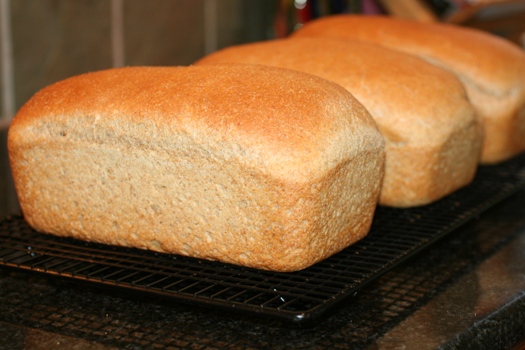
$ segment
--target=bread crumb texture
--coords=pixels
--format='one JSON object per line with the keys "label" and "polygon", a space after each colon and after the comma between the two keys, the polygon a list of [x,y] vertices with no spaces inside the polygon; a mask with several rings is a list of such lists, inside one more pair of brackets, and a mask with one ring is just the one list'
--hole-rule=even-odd
{"label": "bread crumb texture", "polygon": [[339,38],[300,37],[290,39],[276,40],[233,46],[220,50],[201,59],[196,64],[213,64],[229,62],[263,64],[300,71],[318,76],[337,83],[353,94],[369,111],[386,141],[386,165],[380,200],[380,204],[397,207],[408,207],[429,204],[471,183],[479,164],[484,134],[481,122],[468,99],[464,86],[455,75],[414,56],[369,43]]}
{"label": "bread crumb texture", "polygon": [[305,268],[343,249],[368,234],[379,193],[384,165],[384,140],[366,109],[342,87],[320,78],[288,70],[254,65],[227,64],[202,67],[129,67],[96,72],[78,76],[59,82],[40,91],[20,109],[9,130],[8,146],[15,184],[24,215],[29,224],[39,231],[91,241],[184,255],[269,270],[292,271]]}

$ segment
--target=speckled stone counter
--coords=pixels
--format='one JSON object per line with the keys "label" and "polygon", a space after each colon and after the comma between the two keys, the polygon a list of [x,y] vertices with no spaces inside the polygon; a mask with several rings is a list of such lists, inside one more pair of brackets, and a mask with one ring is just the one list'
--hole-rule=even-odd
{"label": "speckled stone counter", "polygon": [[245,315],[129,295],[118,295],[116,291],[95,289],[87,285],[70,284],[44,276],[0,268],[0,349],[223,349],[419,349],[520,349],[525,336],[525,191],[521,191],[408,260],[367,286],[326,317],[310,325],[291,325]]}

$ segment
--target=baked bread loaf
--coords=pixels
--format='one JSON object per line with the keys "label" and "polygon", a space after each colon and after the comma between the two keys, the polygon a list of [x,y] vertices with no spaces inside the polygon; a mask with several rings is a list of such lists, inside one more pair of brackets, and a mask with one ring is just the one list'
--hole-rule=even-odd
{"label": "baked bread loaf", "polygon": [[318,19],[308,23],[292,34],[293,38],[310,36],[336,37],[361,40],[374,43],[415,55],[452,72],[464,83],[470,100],[484,124],[485,138],[481,160],[483,164],[491,164],[501,162],[525,150],[525,52],[516,45],[504,39],[482,31],[441,23],[423,23],[383,16],[335,15]]}
{"label": "baked bread loaf", "polygon": [[211,54],[198,61],[197,65],[225,62],[239,62],[264,64],[303,71],[334,81],[347,89],[368,109],[386,140],[386,166],[380,201],[384,205],[399,207],[408,207],[427,204],[443,197],[471,182],[478,167],[482,141],[482,130],[480,122],[467,99],[463,85],[454,75],[412,56],[363,42],[331,38],[297,38],[263,42],[230,47]]}
{"label": "baked bread loaf", "polygon": [[202,67],[130,67],[89,73],[64,80],[41,90],[19,110],[9,129],[8,148],[16,188],[25,220],[38,231],[84,240],[178,254],[277,271],[300,270],[339,251],[365,236],[369,230],[379,194],[384,164],[384,140],[366,109],[342,87],[318,77],[278,68],[246,65],[219,65]]}

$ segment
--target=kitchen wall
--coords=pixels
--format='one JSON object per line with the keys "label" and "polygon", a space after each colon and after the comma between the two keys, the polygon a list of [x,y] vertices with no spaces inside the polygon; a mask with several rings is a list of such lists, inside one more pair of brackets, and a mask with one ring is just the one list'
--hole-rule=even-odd
{"label": "kitchen wall", "polygon": [[266,39],[274,36],[273,23],[278,0],[257,1],[235,0],[0,0],[0,65],[1,69],[0,106],[0,217],[19,211],[10,177],[6,146],[8,123],[18,108],[42,87],[70,76],[90,71],[125,65],[187,65],[209,52],[233,44]]}

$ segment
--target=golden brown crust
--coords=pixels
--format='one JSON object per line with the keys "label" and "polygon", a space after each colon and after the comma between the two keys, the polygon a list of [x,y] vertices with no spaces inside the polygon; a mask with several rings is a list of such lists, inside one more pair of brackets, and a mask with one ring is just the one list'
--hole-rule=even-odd
{"label": "golden brown crust", "polygon": [[246,65],[221,65],[212,67],[138,67],[109,70],[74,77],[45,88],[21,108],[9,130],[9,151],[15,184],[25,218],[36,230],[87,240],[199,257],[266,269],[285,271],[301,269],[321,260],[360,239],[368,232],[379,193],[384,163],[384,141],[367,111],[342,87],[314,76],[276,68]]}
{"label": "golden brown crust", "polygon": [[525,136],[523,124],[525,120],[521,111],[525,108],[525,52],[514,44],[496,36],[478,30],[441,23],[423,23],[390,17],[380,16],[338,15],[322,18],[308,23],[292,34],[293,38],[317,36],[353,39],[370,42],[415,55],[452,72],[465,84],[469,98],[484,122],[485,130],[485,141],[482,157],[482,163],[496,163],[509,158],[525,150]]}
{"label": "golden brown crust", "polygon": [[472,180],[478,165],[482,139],[481,125],[468,100],[462,83],[452,74],[413,56],[394,51],[375,45],[352,40],[333,38],[311,38],[303,37],[242,45],[226,48],[201,59],[196,64],[214,64],[222,62],[236,62],[264,64],[306,72],[335,82],[346,88],[369,110],[386,140],[387,156],[385,175],[380,204],[403,207],[427,204],[440,198],[467,184]]}

